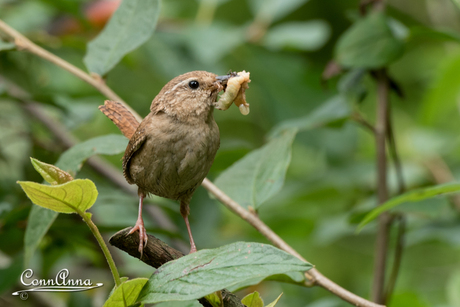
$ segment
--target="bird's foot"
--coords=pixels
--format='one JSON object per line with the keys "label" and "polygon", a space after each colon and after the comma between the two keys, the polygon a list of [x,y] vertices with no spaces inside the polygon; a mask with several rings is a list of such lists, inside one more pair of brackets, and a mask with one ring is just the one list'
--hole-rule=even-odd
{"label": "bird's foot", "polygon": [[135,232],[135,231],[139,231],[139,247],[138,249],[141,255],[141,259],[142,258],[144,246],[147,244],[148,238],[144,224],[142,219],[138,219],[136,223],[133,228],[132,228],[128,234],[131,234]]}

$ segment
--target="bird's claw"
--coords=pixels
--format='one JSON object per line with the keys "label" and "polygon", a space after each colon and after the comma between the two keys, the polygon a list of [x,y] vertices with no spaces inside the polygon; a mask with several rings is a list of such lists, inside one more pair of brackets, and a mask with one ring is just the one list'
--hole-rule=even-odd
{"label": "bird's claw", "polygon": [[135,232],[135,231],[139,231],[139,246],[138,250],[140,253],[142,258],[144,246],[147,244],[148,240],[148,238],[145,227],[144,226],[143,220],[138,220],[134,226],[129,232],[128,234],[131,234]]}

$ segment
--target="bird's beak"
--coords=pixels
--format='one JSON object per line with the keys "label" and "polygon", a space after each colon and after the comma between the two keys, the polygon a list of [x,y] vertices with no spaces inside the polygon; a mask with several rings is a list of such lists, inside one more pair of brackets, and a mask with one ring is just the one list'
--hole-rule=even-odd
{"label": "bird's beak", "polygon": [[217,75],[216,80],[222,84],[222,85],[226,85],[228,80],[232,77],[238,76],[236,72],[231,72],[225,75],[219,76],[218,77]]}
{"label": "bird's beak", "polygon": [[227,83],[228,79],[232,76],[230,75],[223,75],[221,76],[217,76],[216,79],[218,81],[222,84],[223,84]]}

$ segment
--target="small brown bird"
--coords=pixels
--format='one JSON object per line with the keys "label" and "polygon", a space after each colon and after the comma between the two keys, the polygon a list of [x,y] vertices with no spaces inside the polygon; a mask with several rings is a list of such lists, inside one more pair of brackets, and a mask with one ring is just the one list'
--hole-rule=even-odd
{"label": "small brown bird", "polygon": [[220,76],[204,71],[194,71],[176,77],[166,84],[152,102],[149,113],[140,124],[136,127],[137,122],[133,115],[120,104],[108,101],[99,109],[115,123],[130,140],[123,158],[123,172],[128,183],[137,185],[139,198],[139,213],[137,222],[130,232],[139,231],[140,241],[139,250],[142,254],[143,248],[148,239],[142,217],[143,200],[150,193],[163,197],[180,201],[180,212],[185,221],[189,236],[191,248],[190,253],[196,252],[196,248],[192,235],[188,219],[189,211],[189,204],[193,194],[208,173],[220,144],[219,129],[213,117],[214,106],[219,92],[223,89],[230,75]]}

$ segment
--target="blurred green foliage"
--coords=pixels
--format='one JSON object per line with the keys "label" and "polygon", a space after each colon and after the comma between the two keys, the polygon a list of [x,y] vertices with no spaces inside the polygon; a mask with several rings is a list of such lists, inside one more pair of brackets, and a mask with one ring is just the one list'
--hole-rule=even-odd
{"label": "blurred green foliage", "polygon": [[[246,154],[267,144],[278,128],[294,127],[299,129],[292,146],[292,154],[282,189],[268,198],[258,210],[260,218],[324,274],[345,288],[363,297],[369,297],[372,275],[375,227],[369,225],[359,235],[355,234],[356,225],[375,205],[375,140],[367,130],[351,119],[348,112],[358,113],[372,123],[375,116],[376,88],[373,76],[360,68],[387,66],[389,74],[404,94],[391,93],[394,131],[408,190],[437,184],[436,176],[446,174],[446,165],[456,179],[460,174],[459,110],[460,16],[458,1],[428,0],[388,1],[385,29],[381,31],[372,27],[362,29],[372,42],[379,43],[379,33],[396,46],[388,52],[372,54],[359,49],[362,40],[350,41],[344,46],[339,43],[346,35],[353,36],[353,27],[366,22],[359,16],[358,1],[254,0],[216,0],[186,1],[163,1],[155,33],[141,47],[129,53],[107,74],[106,83],[144,117],[148,112],[151,101],[166,82],[177,75],[193,70],[207,70],[218,74],[243,70],[250,71],[252,81],[246,95],[252,112],[244,118],[234,106],[225,112],[214,111],[221,133],[221,146],[208,178],[213,180]],[[9,84],[14,83],[25,91],[80,141],[120,132],[96,107],[106,99],[99,92],[67,72],[33,55],[15,50],[0,34],[0,209],[0,306],[102,306],[113,284],[107,265],[91,233],[77,215],[59,215],[40,243],[29,265],[38,277],[51,278],[62,268],[68,268],[72,276],[105,283],[104,288],[78,293],[36,293],[23,302],[10,294],[20,288],[19,276],[24,269],[24,234],[32,205],[17,184],[16,180],[41,181],[28,160],[30,156],[55,165],[66,148],[47,128],[27,111],[22,101],[9,94]],[[460,223],[458,209],[453,203],[454,198],[441,197],[405,205],[398,208],[407,215],[406,247],[395,292],[389,306],[460,306]],[[101,23],[89,13],[94,4],[87,0],[69,1],[34,0],[26,1],[0,0],[0,19],[56,55],[83,69],[87,43],[101,31]],[[198,248],[212,248],[238,241],[268,242],[262,235],[208,196],[201,187],[192,199],[190,221]],[[91,178],[98,188],[99,198],[91,210],[94,220],[106,238],[121,228],[134,225],[138,199],[121,190],[85,164],[76,178]],[[285,293],[276,306],[334,307],[346,304],[323,289],[316,287],[308,289],[276,282],[265,282],[239,293],[240,297],[256,289],[265,302],[275,301],[280,292]],[[177,231],[162,228],[148,214],[144,214],[148,231],[172,245],[187,241],[186,230],[175,202],[153,198],[177,227]],[[112,251],[122,276],[149,277],[154,270],[121,252]],[[321,75],[328,62],[335,57],[342,64],[355,68],[322,83]],[[389,183],[392,197],[398,192],[394,166],[389,164]],[[121,154],[105,157],[121,171]],[[69,160],[85,159],[86,153],[82,150]],[[162,303],[164,307],[177,305]]]}

